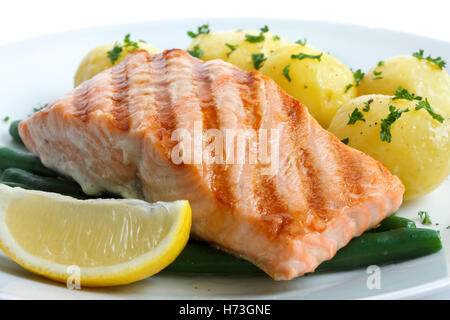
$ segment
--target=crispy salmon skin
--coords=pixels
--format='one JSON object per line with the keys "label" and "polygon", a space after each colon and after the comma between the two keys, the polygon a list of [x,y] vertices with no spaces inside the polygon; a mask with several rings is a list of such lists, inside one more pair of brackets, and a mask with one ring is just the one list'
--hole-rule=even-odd
{"label": "crispy salmon skin", "polygon": [[[400,207],[404,190],[402,183],[376,160],[344,144],[320,126],[303,105],[283,91],[275,82],[257,72],[248,72],[219,60],[204,62],[177,48],[153,55],[140,50],[129,55],[122,63],[95,76],[44,109],[19,124],[19,132],[27,148],[38,156],[45,165],[73,178],[91,195],[104,190],[150,201],[170,201],[184,199],[190,200],[193,215],[192,234],[222,249],[254,263],[276,280],[291,279],[313,271],[322,262],[331,258],[354,237],[373,227]],[[173,137],[181,133],[195,136],[196,130],[204,133],[245,130],[259,133],[265,131],[271,143],[278,129],[276,148],[270,144],[271,155],[278,150],[276,164],[270,163],[270,168],[260,160],[239,162],[204,161],[193,151],[182,149],[182,163],[174,161],[174,151],[180,143]],[[226,156],[234,155],[239,144],[235,143],[230,150],[225,144],[204,153],[216,157],[222,150]],[[254,146],[263,145],[263,135],[257,134]]]}

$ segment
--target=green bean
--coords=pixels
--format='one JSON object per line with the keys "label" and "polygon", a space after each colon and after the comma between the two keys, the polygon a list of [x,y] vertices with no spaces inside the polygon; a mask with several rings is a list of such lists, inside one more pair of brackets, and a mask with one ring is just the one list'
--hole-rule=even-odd
{"label": "green bean", "polygon": [[196,243],[189,243],[173,263],[166,268],[165,271],[199,273],[213,273],[236,274],[242,274],[261,273],[261,270],[250,262],[237,258],[231,255],[216,249],[206,244]]}
{"label": "green bean", "polygon": [[23,145],[23,142],[19,134],[18,130],[18,126],[21,120],[16,120],[11,123],[9,129],[9,133],[10,135],[13,139],[15,141],[18,143]]}
{"label": "green bean", "polygon": [[31,153],[22,151],[19,151],[4,147],[0,147],[0,170],[4,170],[10,168],[17,168],[29,171],[39,175],[53,177],[57,176],[57,173],[45,167],[38,158]]}
{"label": "green bean", "polygon": [[48,177],[40,176],[24,170],[15,168],[9,168],[2,173],[0,182],[11,187],[20,187],[24,189],[35,190],[58,193],[74,197],[80,199],[92,199],[101,198],[105,199],[116,198],[122,198],[119,196],[109,192],[104,192],[99,195],[90,196],[85,194],[80,186],[75,182],[60,178]]}
{"label": "green bean", "polygon": [[367,232],[382,232],[400,228],[416,228],[415,222],[406,218],[400,217],[393,215],[391,215],[383,220],[378,227]]}
{"label": "green bean", "polygon": [[429,229],[413,228],[400,228],[388,231],[376,233],[366,233],[359,237],[354,239],[346,246],[337,252],[334,258],[322,263],[317,269],[317,271],[330,271],[341,270],[372,265],[380,265],[412,259],[439,251],[442,247],[438,231]]}
{"label": "green bean", "polygon": [[79,185],[74,182],[51,177],[44,177],[16,168],[8,168],[1,174],[1,182],[13,186],[10,184],[15,184],[26,189],[38,190],[42,191],[58,193],[71,196],[78,198],[87,198]]}
{"label": "green bean", "polygon": [[[379,265],[411,259],[439,251],[442,247],[438,232],[429,229],[407,228],[400,228],[388,231],[375,233],[366,233],[359,237],[354,239],[346,246],[338,251],[338,252],[331,260],[323,262],[316,270],[321,272],[351,269],[375,264]],[[189,243],[184,250],[174,262],[164,270],[174,272],[211,273],[250,274],[261,272],[258,268],[251,263],[215,249],[205,244],[193,243]]]}

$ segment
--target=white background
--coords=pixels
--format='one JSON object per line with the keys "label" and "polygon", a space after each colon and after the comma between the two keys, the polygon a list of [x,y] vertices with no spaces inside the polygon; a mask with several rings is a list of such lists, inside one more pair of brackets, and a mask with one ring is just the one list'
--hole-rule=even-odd
{"label": "white background", "polygon": [[44,34],[101,25],[171,18],[204,18],[208,20],[215,17],[256,17],[289,18],[330,21],[358,24],[391,29],[424,35],[444,40],[450,41],[448,0],[305,0],[157,0],[121,0],[78,0],[74,1],[60,0],[41,0],[35,1],[13,0],[0,0],[0,44]]}
{"label": "white background", "polygon": [[[365,25],[376,28],[384,28],[418,34],[443,40],[450,41],[450,29],[448,0],[374,0],[370,1],[360,0],[296,0],[292,1],[282,0],[252,0],[211,0],[207,1],[195,0],[147,0],[143,1],[133,0],[84,0],[68,1],[64,0],[14,1],[0,0],[0,45],[49,33],[59,32],[95,26],[160,19],[193,18],[203,18],[209,22],[218,17],[253,17],[288,18],[329,21]],[[434,299],[450,299],[450,291],[428,297]]]}

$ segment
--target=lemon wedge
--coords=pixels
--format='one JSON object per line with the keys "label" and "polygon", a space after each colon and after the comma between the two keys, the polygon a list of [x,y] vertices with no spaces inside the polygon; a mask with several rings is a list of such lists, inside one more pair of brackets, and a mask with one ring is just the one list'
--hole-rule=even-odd
{"label": "lemon wedge", "polygon": [[83,201],[53,193],[27,190],[0,185],[0,247],[6,255],[25,268],[44,277],[63,282],[72,281],[75,274],[81,286],[111,286],[131,283],[148,277],[160,271],[170,264],[181,252],[188,241],[191,225],[191,211],[188,201],[183,201],[148,203],[144,201],[131,199],[99,199]]}

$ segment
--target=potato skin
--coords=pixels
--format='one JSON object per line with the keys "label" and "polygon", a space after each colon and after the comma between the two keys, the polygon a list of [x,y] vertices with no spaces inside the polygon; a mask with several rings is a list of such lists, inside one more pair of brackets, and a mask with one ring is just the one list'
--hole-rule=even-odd
{"label": "potato skin", "polygon": [[[310,46],[292,45],[285,46],[277,50],[269,57],[260,71],[265,75],[273,79],[287,92],[307,106],[310,112],[324,128],[327,128],[337,109],[346,102],[356,97],[356,89],[353,87],[346,91],[346,86],[354,82],[352,71],[336,58],[324,52],[320,60],[306,58],[301,60],[291,58],[291,55],[302,53],[312,55],[317,55],[323,52]],[[290,82],[283,73],[283,69],[290,64]]]}
{"label": "potato skin", "polygon": [[[74,87],[76,87],[83,82],[91,78],[97,74],[107,69],[113,67],[110,59],[108,56],[108,51],[112,50],[116,44],[123,45],[123,42],[111,42],[99,46],[93,49],[84,57],[79,66],[74,77]],[[150,53],[159,53],[160,50],[152,46],[145,43],[139,42],[139,49],[143,49],[148,51]],[[119,63],[132,51],[128,48],[124,48],[119,59],[113,64],[115,65]]]}
{"label": "potato skin", "polygon": [[[422,97],[427,97],[433,107],[445,111],[448,116],[450,116],[450,77],[445,69],[441,69],[432,63],[418,59],[412,56],[397,56],[384,61],[384,65],[372,68],[364,77],[359,87],[359,95],[372,94],[380,94],[393,95],[397,88],[400,86]],[[379,76],[383,79],[374,80],[376,77],[373,72],[382,72]]]}
{"label": "potato skin", "polygon": [[[263,53],[266,58],[275,50],[283,46],[293,44],[289,41],[280,37],[276,38],[274,34],[270,32],[264,33],[265,39],[264,41],[256,43],[247,42],[245,36],[246,34],[259,35],[260,31],[242,30],[232,31],[218,32],[207,34],[202,34],[196,37],[191,43],[187,49],[192,51],[194,47],[198,45],[203,52],[201,59],[205,61],[216,59],[220,59],[231,63],[247,71],[252,71],[255,70],[251,54]],[[226,46],[226,43],[238,47],[232,53],[230,48]]]}
{"label": "potato skin", "polygon": [[[435,120],[424,110],[414,110],[417,102],[402,100],[391,100],[392,96],[380,95],[365,95],[352,100],[340,108],[336,113],[328,130],[341,139],[349,138],[349,145],[368,154],[378,160],[400,178],[406,188],[405,199],[415,199],[430,192],[442,183],[450,171],[450,126],[448,118],[442,124]],[[402,110],[409,107],[409,112],[403,113],[400,118],[393,123],[391,127],[392,141],[388,143],[380,140],[380,123],[389,113],[389,105],[393,105]],[[352,125],[347,125],[351,113],[357,107],[361,112],[365,102],[372,100],[369,112],[362,112],[366,121],[358,121]]]}

